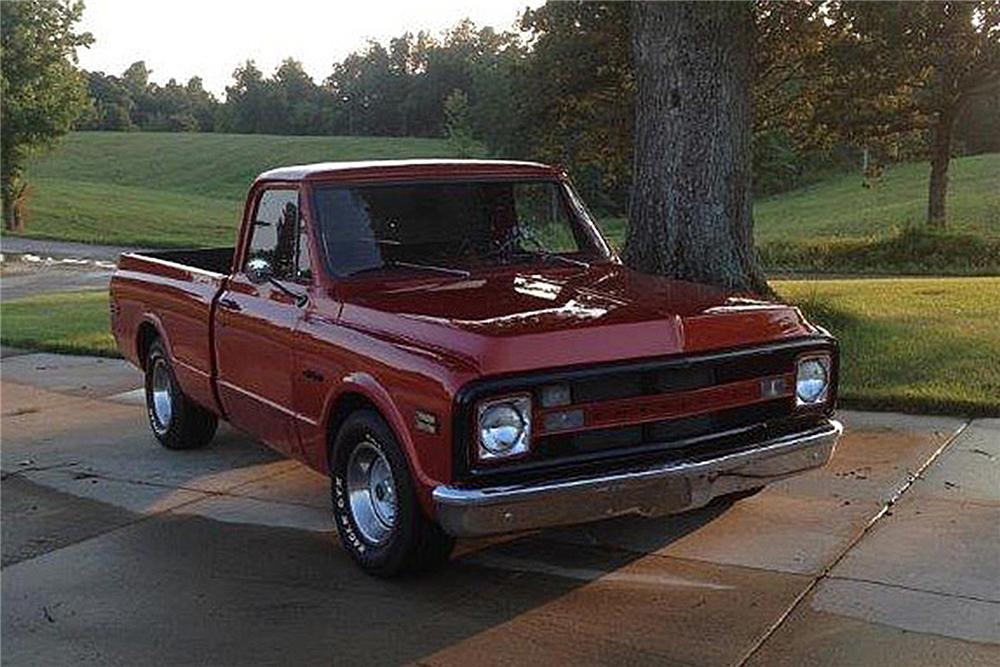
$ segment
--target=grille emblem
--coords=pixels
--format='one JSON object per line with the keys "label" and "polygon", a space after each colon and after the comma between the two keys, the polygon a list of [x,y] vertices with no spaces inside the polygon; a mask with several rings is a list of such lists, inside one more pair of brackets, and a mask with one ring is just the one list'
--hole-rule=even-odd
{"label": "grille emblem", "polygon": [[761,380],[761,396],[764,398],[775,398],[783,396],[786,392],[786,380],[782,377],[774,377],[770,378],[765,378]]}

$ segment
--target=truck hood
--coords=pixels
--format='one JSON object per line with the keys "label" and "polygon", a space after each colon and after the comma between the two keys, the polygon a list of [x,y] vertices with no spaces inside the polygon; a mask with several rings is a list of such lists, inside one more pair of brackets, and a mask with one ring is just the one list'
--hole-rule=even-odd
{"label": "truck hood", "polygon": [[551,265],[494,268],[465,278],[438,276],[401,280],[368,280],[352,282],[344,292],[340,323],[413,345],[466,358],[482,375],[706,351],[764,343],[818,332],[793,307],[738,297],[718,288],[642,274],[616,264],[600,264],[586,269]]}

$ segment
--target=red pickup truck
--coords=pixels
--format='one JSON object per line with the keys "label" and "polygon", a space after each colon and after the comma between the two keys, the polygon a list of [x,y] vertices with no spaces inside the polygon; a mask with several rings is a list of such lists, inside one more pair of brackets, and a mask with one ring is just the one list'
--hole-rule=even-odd
{"label": "red pickup truck", "polygon": [[656,515],[698,508],[717,496],[750,494],[770,482],[825,464],[842,429],[832,418],[837,387],[837,342],[790,306],[740,297],[717,288],[637,273],[622,265],[561,170],[525,161],[454,161],[328,162],[261,173],[250,188],[236,248],[123,254],[111,283],[111,326],[122,354],[145,372],[148,417],[156,439],[171,450],[200,447],[212,440],[219,418],[330,477],[334,519],[343,545],[366,571],[385,576],[446,561],[455,539],[596,520],[628,513]]}

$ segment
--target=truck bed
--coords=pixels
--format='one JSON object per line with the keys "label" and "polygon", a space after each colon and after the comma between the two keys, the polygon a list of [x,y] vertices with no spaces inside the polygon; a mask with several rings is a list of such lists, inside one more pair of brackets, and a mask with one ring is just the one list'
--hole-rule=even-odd
{"label": "truck bed", "polygon": [[177,381],[187,396],[214,412],[218,412],[213,386],[212,317],[216,299],[226,283],[234,252],[232,247],[125,253],[121,255],[110,285],[112,330],[125,357],[140,366],[143,362],[142,327],[152,327],[168,342]]}
{"label": "truck bed", "polygon": [[155,259],[199,269],[213,273],[226,274],[230,272],[234,251],[234,247],[219,247],[215,248],[170,250],[152,252],[130,253],[130,255]]}

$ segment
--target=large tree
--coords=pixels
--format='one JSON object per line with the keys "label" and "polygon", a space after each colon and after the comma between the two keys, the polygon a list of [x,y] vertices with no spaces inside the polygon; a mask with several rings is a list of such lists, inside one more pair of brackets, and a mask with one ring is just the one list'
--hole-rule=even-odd
{"label": "large tree", "polygon": [[1000,84],[1000,4],[994,0],[975,2],[845,2],[834,4],[830,17],[840,36],[833,45],[831,58],[839,71],[832,104],[827,111],[831,123],[846,128],[847,137],[857,140],[916,131],[925,132],[931,168],[928,189],[927,223],[933,227],[945,227],[948,176],[956,121],[977,97],[995,96]]}
{"label": "large tree", "polygon": [[635,3],[633,10],[633,45],[637,88],[633,180],[629,210],[630,223],[625,252],[626,263],[638,270],[750,292],[766,292],[766,282],[755,258],[751,211],[751,92],[754,34],[752,6],[745,3],[669,3]]}
{"label": "large tree", "polygon": [[[577,184],[598,208],[623,212],[628,198],[633,158],[635,82],[630,3],[575,0],[549,3],[524,13],[519,27],[530,35],[531,53],[517,71],[515,93],[510,96],[518,131],[512,134],[513,140],[503,150],[570,166]],[[800,179],[806,151],[829,148],[829,132],[811,122],[816,95],[827,87],[821,60],[828,31],[822,1],[792,2],[777,0],[756,0],[752,3],[756,37],[754,79],[751,86],[755,159],[755,190],[757,194],[792,188]]]}
{"label": "large tree", "polygon": [[516,71],[516,87],[510,103],[516,108],[517,131],[510,135],[510,145],[502,147],[505,152],[528,156],[570,167],[576,182],[591,203],[601,209],[622,210],[627,196],[632,162],[635,86],[632,59],[629,4],[620,2],[548,2],[539,8],[525,11],[520,24],[521,30],[532,35],[530,55]]}
{"label": "large tree", "polygon": [[267,133],[272,127],[271,120],[273,116],[269,87],[261,72],[256,66],[253,60],[247,60],[233,72],[233,85],[226,87],[226,99],[220,118],[222,131],[240,133]]}
{"label": "large tree", "polygon": [[3,75],[0,90],[0,192],[4,222],[8,230],[19,230],[23,225],[24,164],[31,151],[48,145],[71,128],[73,122],[87,107],[85,79],[76,67],[76,49],[93,41],[90,33],[77,33],[75,26],[82,14],[84,3],[70,0],[4,0],[0,5],[0,69]]}

